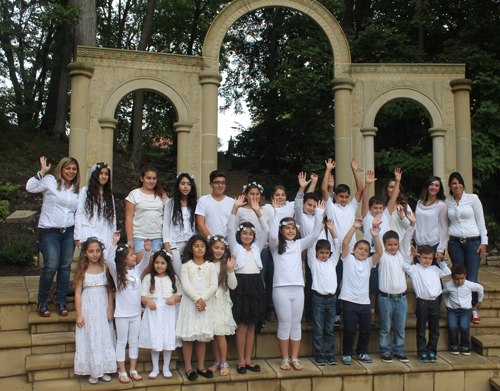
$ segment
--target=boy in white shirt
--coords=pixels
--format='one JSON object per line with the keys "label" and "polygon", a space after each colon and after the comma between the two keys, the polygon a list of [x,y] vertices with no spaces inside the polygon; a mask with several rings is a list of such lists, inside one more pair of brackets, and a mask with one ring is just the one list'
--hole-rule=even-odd
{"label": "boy in white shirt", "polygon": [[350,365],[352,361],[351,357],[354,353],[353,347],[354,339],[359,325],[359,335],[356,352],[357,354],[356,360],[371,364],[372,360],[368,355],[367,350],[371,330],[371,321],[369,291],[368,287],[370,272],[378,263],[383,251],[378,236],[380,230],[379,226],[380,222],[376,219],[370,231],[375,241],[375,254],[370,257],[370,246],[367,241],[363,240],[358,241],[354,247],[354,254],[350,254],[349,249],[349,243],[356,230],[363,226],[363,221],[356,218],[353,225],[344,238],[342,245],[342,260],[344,269],[343,278],[343,283],[339,299],[343,299],[344,322],[343,345],[343,357],[342,362],[346,365]]}
{"label": "boy in white shirt", "polygon": [[[461,264],[456,264],[451,267],[452,280],[447,283],[443,290],[443,295],[448,312],[448,324],[451,349],[452,354],[460,354],[460,350],[463,355],[470,355],[470,328],[472,301],[472,292],[477,292],[478,296],[478,300],[476,308],[480,308],[484,295],[484,288],[479,284],[466,280],[467,275],[465,266]],[[459,328],[461,336],[459,342],[458,333]]]}
{"label": "boy in white shirt", "polygon": [[[334,356],[334,344],[335,332],[334,332],[336,308],[336,293],[337,287],[336,270],[336,266],[339,260],[340,247],[340,243],[335,233],[333,220],[328,220],[326,225],[330,233],[329,240],[321,239],[317,241],[315,247],[316,253],[315,257],[308,257],[308,262],[312,276],[312,302],[313,324],[313,344],[315,360],[317,365],[321,366],[325,365],[325,360],[330,365],[336,365],[337,361]],[[325,337],[324,344],[324,354],[323,351],[323,336]]]}
{"label": "boy in white shirt", "polygon": [[[411,256],[403,264],[403,270],[412,278],[413,286],[417,299],[416,315],[417,319],[417,328],[416,332],[417,346],[417,351],[420,362],[425,362],[437,363],[437,347],[439,336],[440,302],[439,298],[442,292],[441,283],[440,279],[451,274],[451,272],[447,265],[440,258],[436,267],[432,265],[434,257],[435,251],[433,247],[426,245],[418,246],[418,251],[412,246]],[[427,344],[426,337],[426,329],[427,321],[429,324],[429,339]],[[412,261],[415,256],[417,256],[419,263],[411,266]]]}

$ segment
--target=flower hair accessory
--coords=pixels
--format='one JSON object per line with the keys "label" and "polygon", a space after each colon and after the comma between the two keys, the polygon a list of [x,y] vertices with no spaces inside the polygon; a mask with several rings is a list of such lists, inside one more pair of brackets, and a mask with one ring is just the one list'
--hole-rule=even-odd
{"label": "flower hair accessory", "polygon": [[249,187],[254,187],[258,188],[261,194],[264,192],[264,189],[262,185],[261,184],[257,184],[255,181],[253,182],[243,186],[243,193],[246,193],[246,189]]}
{"label": "flower hair accessory", "polygon": [[105,249],[106,248],[104,243],[96,237],[89,237],[82,243],[87,243],[91,241],[93,242],[97,242],[101,248],[101,249]]}
{"label": "flower hair accessory", "polygon": [[124,246],[117,249],[117,250],[115,251],[120,252],[126,249],[130,248],[128,244],[125,244]]}
{"label": "flower hair accessory", "polygon": [[185,174],[191,178],[193,180],[195,180],[196,179],[194,175],[187,173],[178,173],[176,178],[179,178],[180,175]]}
{"label": "flower hair accessory", "polygon": [[246,229],[251,229],[254,233],[255,235],[256,231],[255,227],[251,227],[245,226],[242,224],[240,224],[238,228],[238,232],[239,231]]}
{"label": "flower hair accessory", "polygon": [[293,221],[283,221],[280,223],[280,227],[287,226],[287,225],[291,225],[298,229],[301,227],[296,223]]}
{"label": "flower hair accessory", "polygon": [[172,259],[173,259],[173,254],[169,252],[165,249],[163,249],[160,251],[167,255]]}
{"label": "flower hair accessory", "polygon": [[101,162],[93,165],[91,170],[91,174],[98,169],[107,168],[111,173],[111,169],[110,167],[107,163],[103,163]]}
{"label": "flower hair accessory", "polygon": [[211,239],[215,241],[217,241],[223,243],[226,247],[230,245],[229,244],[225,237],[224,237],[220,235],[216,235],[211,238]]}

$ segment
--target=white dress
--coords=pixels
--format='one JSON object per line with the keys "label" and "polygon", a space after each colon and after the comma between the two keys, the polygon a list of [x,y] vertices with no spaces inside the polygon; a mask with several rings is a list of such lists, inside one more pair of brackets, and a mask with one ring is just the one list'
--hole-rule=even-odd
{"label": "white dress", "polygon": [[[139,337],[139,347],[154,350],[152,351],[174,350],[178,347],[182,347],[182,340],[176,337],[175,331],[178,311],[176,305],[168,305],[162,293],[162,284],[155,284],[155,288],[158,292],[158,298],[152,298],[156,305],[156,310],[151,310],[147,306],[142,318]],[[171,281],[168,276],[162,277]]]}
{"label": "white dress", "polygon": [[109,323],[107,319],[108,301],[107,281],[106,272],[96,274],[90,274],[86,273],[83,283],[83,290],[81,300],[81,312],[86,324],[82,327],[76,327],[75,336],[76,349],[74,363],[74,373],[78,375],[89,375],[97,379],[107,373],[113,373],[117,371],[115,347],[116,343],[116,338],[113,327],[113,322]]}
{"label": "white dress", "polygon": [[[233,305],[230,296],[230,290],[236,288],[237,282],[234,272],[232,273],[228,273],[228,286],[226,290],[221,287],[218,288],[212,300],[214,328],[214,335],[234,335],[237,326],[233,318],[232,309]],[[214,263],[218,276],[220,273],[220,262]]]}

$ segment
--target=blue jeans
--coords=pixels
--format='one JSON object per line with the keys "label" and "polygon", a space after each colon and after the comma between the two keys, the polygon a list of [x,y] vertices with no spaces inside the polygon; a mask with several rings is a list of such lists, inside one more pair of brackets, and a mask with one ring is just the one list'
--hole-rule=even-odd
{"label": "blue jeans", "polygon": [[325,346],[324,352],[326,356],[334,355],[334,342],[335,336],[334,327],[336,311],[336,295],[321,295],[314,291],[313,290],[312,299],[313,327],[313,339],[314,355],[323,354],[323,334],[325,338],[324,344]]}
{"label": "blue jeans", "polygon": [[39,229],[39,238],[40,248],[43,258],[43,268],[40,276],[39,283],[38,303],[46,304],[49,291],[50,291],[55,273],[57,272],[57,293],[56,304],[66,304],[66,297],[68,290],[71,268],[71,264],[75,247],[73,235],[73,227],[68,227],[64,233],[57,229]]}
{"label": "blue jeans", "polygon": [[[451,346],[455,346],[470,347],[470,329],[471,313],[471,309],[452,309],[448,308],[448,320],[449,334],[450,342]],[[460,329],[461,338],[459,343],[458,332],[458,329]]]}
{"label": "blue jeans", "polygon": [[[151,253],[153,254],[163,248],[163,239],[161,238],[157,238],[155,239],[151,239]],[[134,254],[136,254],[140,252],[145,251],[144,247],[144,243],[145,239],[133,238],[134,244]]]}
{"label": "blue jeans", "polygon": [[380,333],[379,340],[380,346],[379,350],[381,354],[391,353],[391,343],[390,338],[391,322],[392,320],[393,326],[394,338],[392,346],[392,350],[394,354],[404,354],[405,329],[405,325],[408,309],[407,299],[406,295],[398,298],[391,298],[382,296],[379,292],[378,299],[379,311]]}
{"label": "blue jeans", "polygon": [[[437,349],[440,332],[439,327],[440,311],[440,296],[433,300],[426,300],[417,298],[416,316],[417,318],[417,326],[416,330],[417,334],[417,343],[418,355],[429,353],[437,354]],[[427,343],[426,336],[427,322],[428,324],[429,338]]]}
{"label": "blue jeans", "polygon": [[[464,243],[456,241],[448,241],[448,252],[453,265],[457,264],[461,264],[465,266],[467,274],[466,279],[472,282],[478,283],[478,273],[481,259],[479,254],[477,251],[481,243],[480,239],[475,241],[468,241]],[[472,306],[475,307],[478,301],[478,296],[477,292],[472,292]]]}

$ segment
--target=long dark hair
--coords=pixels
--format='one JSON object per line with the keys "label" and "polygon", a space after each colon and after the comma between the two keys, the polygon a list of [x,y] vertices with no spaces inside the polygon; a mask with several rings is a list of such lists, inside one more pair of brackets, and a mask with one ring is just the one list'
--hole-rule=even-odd
{"label": "long dark hair", "polygon": [[[402,205],[403,209],[403,210],[406,214],[408,203],[408,202],[405,196],[403,187],[401,183],[400,182],[399,189],[399,194],[396,201],[397,205]],[[385,185],[382,191],[382,195],[383,205],[387,207],[388,201],[389,203],[390,198],[388,194],[388,188],[390,183],[392,182],[396,182],[396,178],[391,178]]]}
{"label": "long dark hair", "polygon": [[125,262],[126,257],[133,251],[130,247],[126,246],[122,246],[117,249],[115,257],[116,271],[117,276],[116,280],[116,287],[117,291],[123,291],[127,286],[127,272]]}
{"label": "long dark hair", "polygon": [[278,237],[278,254],[282,254],[287,251],[286,250],[286,246],[287,246],[286,240],[283,236],[282,231],[282,226],[281,224],[285,222],[293,222],[293,225],[296,226],[296,223],[294,219],[290,217],[284,217],[280,222],[279,232]]}
{"label": "long dark hair", "polygon": [[[91,173],[87,190],[87,197],[85,203],[85,212],[91,219],[94,215],[95,206],[97,206],[97,217],[103,216],[111,226],[113,224],[114,216],[114,207],[113,196],[111,188],[111,172],[109,167],[106,163],[100,162],[95,165],[96,168]],[[103,187],[102,201],[104,201],[104,206],[101,201],[101,197],[99,191],[99,178],[101,171],[106,168],[109,173],[109,178],[107,182]]]}
{"label": "long dark hair", "polygon": [[424,202],[428,201],[428,188],[431,184],[432,182],[437,181],[438,181],[440,185],[440,189],[436,197],[439,200],[445,201],[445,196],[441,178],[436,176],[430,176],[426,181],[423,187],[422,193],[421,193],[420,197],[420,201]]}
{"label": "long dark hair", "polygon": [[89,261],[86,255],[86,251],[87,251],[90,244],[95,243],[99,245],[101,251],[101,255],[97,263],[104,268],[105,263],[104,258],[103,252],[104,248],[104,244],[99,240],[95,237],[90,237],[82,243],[82,245],[77,267],[75,271],[74,279],[75,283],[80,282],[78,281],[83,281],[85,277],[85,273],[89,265]]}
{"label": "long dark hair", "polygon": [[195,212],[197,204],[197,194],[195,182],[193,178],[187,173],[181,173],[178,177],[175,184],[173,192],[173,206],[172,221],[174,225],[179,225],[183,230],[184,224],[182,212],[181,201],[182,195],[179,189],[179,185],[182,179],[185,178],[189,180],[191,185],[191,190],[187,197],[187,206],[190,212],[190,224],[193,231],[195,231],[196,225],[195,216]]}
{"label": "long dark hair", "polygon": [[[228,278],[227,267],[228,247],[221,239],[227,240],[221,236],[216,235],[210,238],[209,243],[211,250],[216,242],[221,243],[225,246],[225,251],[220,260],[220,272],[218,278],[218,286],[226,290],[228,286],[227,280]],[[213,262],[216,258],[212,249],[212,257],[211,261]]]}
{"label": "long dark hair", "polygon": [[205,255],[204,258],[206,260],[211,260],[213,256],[211,248],[207,240],[203,235],[197,234],[191,237],[188,242],[187,242],[181,257],[182,263],[186,263],[193,258],[192,245],[198,240],[199,240],[205,243],[206,249]]}
{"label": "long dark hair", "polygon": [[142,183],[141,178],[143,178],[147,172],[153,172],[156,174],[157,178],[156,184],[153,190],[154,190],[154,195],[157,196],[164,200],[165,194],[161,186],[161,182],[159,174],[159,171],[154,167],[149,165],[145,165],[142,169],[136,183],[136,187],[140,189],[143,185],[143,181]]}
{"label": "long dark hair", "polygon": [[167,264],[166,274],[170,278],[172,285],[173,293],[177,292],[175,272],[173,267],[172,260],[171,256],[163,249],[154,253],[151,267],[150,278],[151,278],[150,293],[154,293],[155,289],[155,278],[157,275],[154,265],[155,260],[159,257],[163,258]]}

